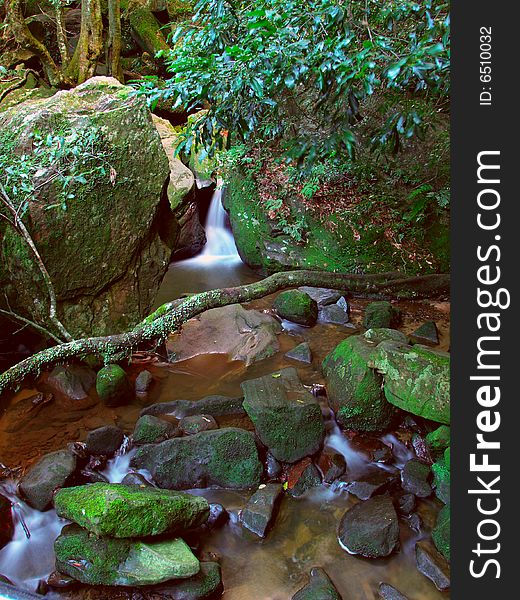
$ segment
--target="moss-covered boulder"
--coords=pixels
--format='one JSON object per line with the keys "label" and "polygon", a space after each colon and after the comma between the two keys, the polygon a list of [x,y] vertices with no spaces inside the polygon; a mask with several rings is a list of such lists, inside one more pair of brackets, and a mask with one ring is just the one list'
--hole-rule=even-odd
{"label": "moss-covered boulder", "polygon": [[188,489],[215,486],[226,488],[243,489],[258,486],[263,469],[258,454],[253,433],[237,428],[224,428],[216,430],[207,431],[191,436],[171,439],[155,445],[147,445],[140,447],[132,460],[132,466],[147,469],[160,487],[168,489]]}
{"label": "moss-covered boulder", "polygon": [[387,301],[370,302],[366,307],[363,322],[363,324],[366,329],[379,328],[392,328],[399,324],[400,314],[399,310]]}
{"label": "moss-covered boulder", "polygon": [[277,460],[293,463],[318,451],[324,438],[325,430],[320,406],[316,399],[302,384],[295,369],[291,367],[256,379],[246,381],[242,383],[244,398],[243,406],[253,422],[259,438]]}
{"label": "moss-covered boulder", "polygon": [[322,568],[318,567],[311,568],[309,583],[302,588],[293,595],[292,600],[341,600],[341,597],[330,578]]}
{"label": "moss-covered boulder", "polygon": [[104,367],[97,373],[96,382],[96,390],[101,400],[108,406],[117,406],[128,402],[131,398],[131,394],[132,390],[127,376],[125,372],[119,365],[113,364]]}
{"label": "moss-covered boulder", "polygon": [[367,431],[377,431],[386,429],[390,424],[395,413],[395,409],[388,403],[382,391],[383,377],[368,365],[377,349],[377,344],[367,339],[363,336],[351,336],[339,344],[324,360],[323,367],[329,401],[336,414],[336,418],[339,424],[346,428]]}
{"label": "moss-covered boulder", "polygon": [[161,442],[173,434],[175,428],[174,428],[173,424],[150,414],[147,414],[140,417],[136,423],[132,437],[134,444],[139,445]]}
{"label": "moss-covered boulder", "polygon": [[168,598],[178,600],[214,600],[221,597],[223,590],[221,571],[220,565],[215,562],[200,562],[200,572],[189,578],[176,580],[154,588],[153,592],[157,594],[162,598]]}
{"label": "moss-covered boulder", "polygon": [[144,541],[129,539],[117,539],[106,537],[99,537],[76,525],[69,525],[64,527],[54,546],[57,570],[83,583],[94,585],[140,586],[160,583],[173,579],[191,577],[199,572],[200,564],[186,543],[180,538],[158,541]]}
{"label": "moss-covered boulder", "polygon": [[445,425],[441,425],[436,429],[426,435],[425,440],[428,447],[433,456],[437,456],[443,454],[446,449],[450,445],[451,433],[450,427]]}
{"label": "moss-covered boulder", "polygon": [[437,517],[436,525],[432,531],[432,539],[437,550],[449,561],[450,559],[450,552],[451,546],[450,537],[451,533],[450,524],[450,506],[447,505],[442,508]]}
{"label": "moss-covered boulder", "polygon": [[[180,235],[181,226],[163,191],[172,170],[145,100],[130,93],[132,89],[111,78],[96,77],[70,90],[62,90],[49,97],[35,97],[0,111],[0,143],[16,161],[23,154],[35,158],[41,169],[34,169],[35,194],[30,195],[24,220],[51,277],[57,296],[59,317],[74,336],[103,335],[127,329],[137,323],[149,312]],[[0,284],[13,310],[53,330],[48,321],[48,293],[29,249],[14,230],[0,224]],[[42,158],[48,150],[46,144],[34,145],[34,134],[55,140],[62,139],[62,150],[94,153],[98,158],[77,167],[65,191],[49,162],[46,167]]]}
{"label": "moss-covered boulder", "polygon": [[54,505],[58,515],[72,521],[98,535],[119,538],[141,537],[152,536],[167,533],[172,534],[200,525],[206,521],[209,515],[209,505],[204,498],[181,492],[146,487],[130,486],[119,484],[95,483],[58,490],[54,498]]}
{"label": "moss-covered boulder", "polygon": [[417,345],[412,347],[407,345],[391,342],[383,342],[378,347],[370,362],[384,377],[384,392],[387,399],[390,403],[410,413],[444,424],[450,424],[450,361],[449,354],[433,350]]}
{"label": "moss-covered boulder", "polygon": [[450,448],[447,448],[441,458],[432,465],[433,479],[433,486],[437,497],[446,504],[450,504],[450,485],[451,481],[450,460]]}
{"label": "moss-covered boulder", "polygon": [[304,292],[296,289],[294,290],[288,290],[280,293],[275,300],[273,307],[278,315],[282,318],[306,326],[311,326],[316,323],[318,316],[318,306],[317,302]]}

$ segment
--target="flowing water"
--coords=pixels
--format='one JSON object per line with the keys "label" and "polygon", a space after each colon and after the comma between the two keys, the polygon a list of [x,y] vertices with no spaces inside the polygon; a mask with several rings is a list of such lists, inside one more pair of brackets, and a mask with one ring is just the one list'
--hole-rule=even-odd
{"label": "flowing water", "polygon": [[[436,500],[419,501],[418,511],[424,523],[421,533],[414,532],[405,522],[401,522],[401,545],[398,552],[386,559],[370,560],[350,555],[340,547],[336,534],[340,517],[357,500],[339,487],[322,485],[297,499],[284,496],[272,530],[265,540],[254,539],[241,528],[239,516],[251,493],[220,490],[195,490],[191,491],[226,506],[231,518],[226,525],[200,539],[200,550],[216,553],[221,560],[225,590],[223,600],[288,600],[307,580],[309,570],[314,566],[324,567],[346,600],[376,600],[378,583],[384,581],[397,587],[412,600],[435,600],[446,597],[416,570],[414,555],[414,543],[429,533],[440,505]],[[287,324],[279,338],[281,351],[271,357],[247,367],[220,354],[202,355],[181,363],[172,364],[156,359],[133,365],[129,372],[132,379],[145,367],[153,374],[154,382],[149,394],[127,406],[110,408],[96,404],[77,410],[68,409],[57,399],[33,411],[25,408],[36,389],[24,389],[11,400],[0,420],[0,461],[11,467],[26,466],[42,454],[65,447],[71,441],[84,440],[88,431],[102,425],[115,423],[130,434],[143,405],[180,398],[195,400],[211,394],[241,395],[240,382],[295,365],[304,384],[316,388],[323,384],[320,366],[323,359],[343,338],[354,333],[355,329],[322,324],[307,328]],[[240,261],[221,205],[221,190],[216,190],[206,223],[208,242],[204,252],[197,257],[171,265],[157,299],[157,305],[186,293],[255,281],[259,278]],[[0,552],[0,573],[30,591],[54,569],[53,542],[65,523],[51,510],[42,513],[31,508],[17,497],[15,480],[0,482],[0,491],[15,503],[15,536]],[[327,433],[324,446],[342,455],[347,463],[347,475],[354,477],[375,469],[399,469],[413,454],[402,431],[387,434],[380,440],[393,449],[393,463],[386,466],[373,462],[363,445],[340,430],[331,415],[326,420]],[[103,472],[110,482],[120,482],[128,471],[133,452],[127,440]],[[305,340],[310,343],[314,356],[312,365],[298,365],[285,358],[285,352]],[[112,597],[105,587],[100,590],[80,588],[60,591],[60,598],[103,600]],[[410,328],[432,313],[439,319],[439,308],[424,303],[416,306],[406,326]],[[217,417],[218,425],[254,428],[247,417]],[[353,323],[360,323],[364,302],[351,301]],[[249,307],[265,310],[271,307],[273,297],[251,303]],[[442,344],[448,344],[449,336],[442,330]],[[123,595],[118,591],[117,598],[131,598],[133,594]],[[44,376],[38,384],[45,389]],[[324,404],[324,414],[330,412]]]}

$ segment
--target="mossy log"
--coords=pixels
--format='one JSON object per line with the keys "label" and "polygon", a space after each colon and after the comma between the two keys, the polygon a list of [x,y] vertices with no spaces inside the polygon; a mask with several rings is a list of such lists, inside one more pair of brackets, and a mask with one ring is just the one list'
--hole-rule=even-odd
{"label": "mossy log", "polygon": [[0,375],[0,394],[22,383],[26,377],[38,375],[42,370],[71,359],[91,355],[102,356],[106,364],[119,360],[131,354],[141,344],[148,342],[161,342],[171,333],[177,330],[189,319],[207,310],[231,304],[247,302],[260,298],[285,288],[304,286],[329,287],[353,294],[384,297],[405,298],[441,298],[449,295],[449,275],[426,275],[406,278],[396,273],[357,275],[302,270],[274,274],[258,282],[241,286],[218,289],[195,294],[180,302],[170,302],[161,307],[131,331],[110,336],[79,339],[46,349],[20,362]]}
{"label": "mossy log", "polygon": [[128,20],[138,43],[141,47],[153,57],[160,51],[168,51],[169,47],[161,30],[161,26],[150,10],[144,7],[130,5],[128,11]]}

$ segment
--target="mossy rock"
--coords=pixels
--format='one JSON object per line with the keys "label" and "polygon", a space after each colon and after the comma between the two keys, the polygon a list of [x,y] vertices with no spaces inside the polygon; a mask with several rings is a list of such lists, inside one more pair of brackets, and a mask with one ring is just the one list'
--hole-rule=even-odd
{"label": "mossy rock", "polygon": [[153,592],[159,594],[161,598],[169,598],[177,600],[213,600],[220,597],[223,591],[221,571],[220,565],[215,562],[201,562],[199,573],[189,578],[170,582],[159,587],[155,587]]}
{"label": "mossy rock", "polygon": [[400,311],[389,302],[387,301],[377,301],[368,304],[365,310],[363,324],[366,329],[381,328],[391,328],[399,324],[400,318]]}
{"label": "mossy rock", "polygon": [[295,369],[291,367],[256,379],[246,381],[242,383],[244,398],[243,406],[254,424],[259,438],[277,460],[292,463],[317,452],[323,442],[325,431],[320,406],[316,399],[302,384]]}
{"label": "mossy rock", "polygon": [[450,448],[447,448],[442,457],[432,465],[433,479],[433,486],[435,489],[435,494],[440,500],[446,504],[450,504],[450,485],[451,481],[450,466]]}
{"label": "mossy rock", "polygon": [[446,449],[450,446],[451,433],[450,426],[442,425],[426,435],[425,440],[431,453],[435,456],[443,454]]}
{"label": "mossy rock", "polygon": [[278,315],[282,318],[306,326],[311,326],[316,323],[318,316],[318,305],[316,301],[311,298],[308,294],[299,290],[288,290],[279,294],[275,300],[273,307]]}
{"label": "mossy rock", "polygon": [[450,536],[451,532],[450,523],[450,506],[447,505],[442,508],[437,517],[436,525],[432,531],[432,538],[435,546],[444,557],[449,561],[450,559],[450,551],[451,547]]}
{"label": "mossy rock", "polygon": [[330,578],[322,568],[315,567],[311,569],[309,583],[306,585],[293,595],[292,600],[341,600],[341,597]]}
{"label": "mossy rock", "polygon": [[147,469],[160,487],[168,489],[189,489],[213,486],[236,489],[243,489],[258,486],[263,468],[260,462],[253,433],[237,428],[223,428],[199,433],[195,435],[167,440],[159,444],[141,446],[131,461],[134,467]]}
{"label": "mossy rock", "polygon": [[393,342],[384,342],[377,346],[377,351],[370,360],[371,365],[384,375],[384,392],[387,399],[390,403],[410,413],[444,424],[450,424],[450,361],[449,354],[429,349],[418,345],[410,346]]}
{"label": "mossy rock", "polygon": [[54,505],[58,515],[72,521],[98,535],[119,538],[141,537],[152,536],[167,533],[177,533],[202,524],[207,520],[209,513],[209,505],[204,498],[185,493],[148,487],[144,488],[119,484],[96,483],[58,490],[54,498]]}
{"label": "mossy rock", "polygon": [[134,444],[139,445],[161,442],[166,439],[169,435],[173,433],[174,429],[173,425],[170,423],[152,415],[147,414],[140,417],[136,423],[132,437]]}
{"label": "mossy rock", "polygon": [[336,413],[336,418],[339,424],[346,428],[364,431],[379,431],[388,428],[396,411],[387,401],[382,391],[383,377],[368,365],[376,351],[377,345],[366,340],[363,336],[351,336],[339,344],[323,361],[323,368],[329,400],[333,409]]}
{"label": "mossy rock", "polygon": [[125,372],[119,365],[112,364],[104,367],[97,373],[96,382],[96,390],[101,400],[108,406],[117,406],[125,403],[129,401],[132,390]]}
{"label": "mossy rock", "polygon": [[57,570],[85,584],[96,585],[141,586],[155,584],[179,578],[187,578],[197,574],[201,565],[186,543],[180,538],[148,542],[131,539],[117,539],[106,537],[99,537],[76,525],[69,525],[64,528],[54,544]]}

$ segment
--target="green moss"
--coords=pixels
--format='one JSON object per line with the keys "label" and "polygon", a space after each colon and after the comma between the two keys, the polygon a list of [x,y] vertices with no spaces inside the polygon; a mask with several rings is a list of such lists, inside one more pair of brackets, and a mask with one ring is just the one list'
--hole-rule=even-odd
{"label": "green moss", "polygon": [[433,483],[437,497],[446,504],[450,504],[450,483],[451,479],[450,474],[450,459],[449,448],[445,451],[444,456],[432,465],[432,471],[434,476]]}
{"label": "green moss", "polygon": [[443,454],[450,444],[451,433],[450,426],[442,425],[426,435],[425,440],[432,454],[436,456]]}
{"label": "green moss", "polygon": [[387,301],[370,302],[365,309],[363,324],[366,329],[377,328],[391,328],[399,324],[400,314],[399,310]]}
{"label": "green moss", "polygon": [[450,525],[450,506],[448,504],[442,508],[437,517],[436,525],[432,531],[432,538],[436,547],[443,556],[449,561],[450,559],[450,550],[451,546],[450,541],[450,536],[451,532]]}
{"label": "green moss", "polygon": [[297,289],[285,291],[279,294],[275,300],[273,306],[279,316],[302,325],[310,326],[316,323],[318,315],[318,304],[309,295]]}
{"label": "green moss", "polygon": [[107,406],[114,406],[122,403],[127,400],[130,392],[130,386],[125,371],[118,365],[112,364],[104,367],[98,372],[96,380],[96,390],[99,396]]}
{"label": "green moss", "polygon": [[138,419],[133,434],[133,438],[134,444],[142,444],[155,443],[164,440],[173,429],[173,426],[169,423],[152,415],[144,415]]}
{"label": "green moss", "polygon": [[231,430],[223,435],[219,436],[214,447],[214,453],[208,466],[209,470],[220,480],[229,482],[230,487],[239,488],[245,488],[249,486],[251,481],[260,475],[258,465],[259,465],[257,455],[251,451],[250,440],[248,439],[236,436]]}

